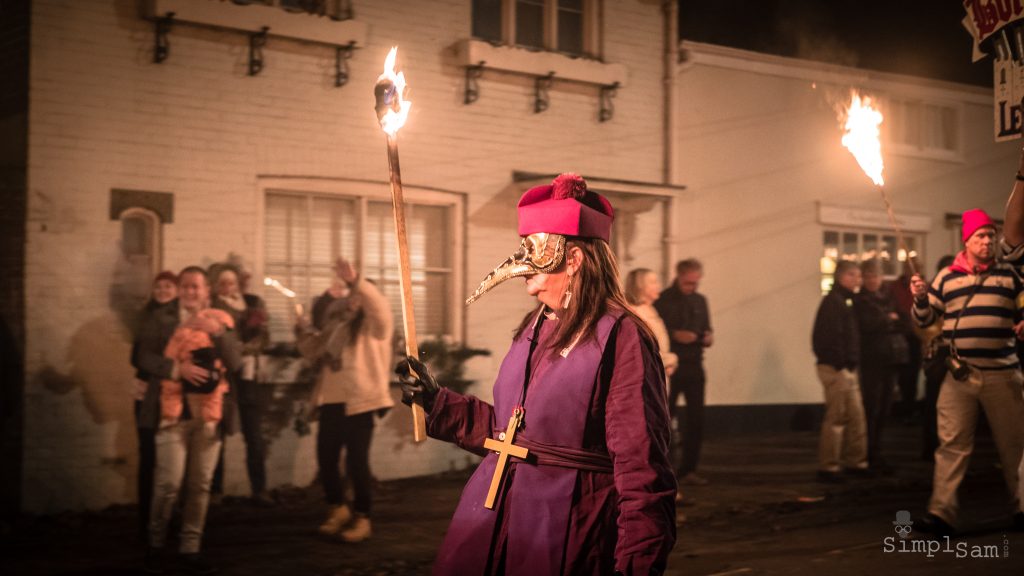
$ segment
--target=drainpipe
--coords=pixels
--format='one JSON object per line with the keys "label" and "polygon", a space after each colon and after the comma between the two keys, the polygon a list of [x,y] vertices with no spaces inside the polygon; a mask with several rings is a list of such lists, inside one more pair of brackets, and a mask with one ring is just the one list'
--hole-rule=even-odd
{"label": "drainpipe", "polygon": [[[678,0],[665,0],[662,5],[664,17],[664,44],[665,50],[663,64],[663,154],[662,183],[668,185],[674,184],[675,170],[674,146],[675,142],[675,81],[679,57],[678,19],[679,15]],[[675,199],[669,199],[664,206],[664,235],[662,243],[664,257],[662,275],[668,282],[672,277],[672,267],[675,257],[675,213],[676,203]]]}

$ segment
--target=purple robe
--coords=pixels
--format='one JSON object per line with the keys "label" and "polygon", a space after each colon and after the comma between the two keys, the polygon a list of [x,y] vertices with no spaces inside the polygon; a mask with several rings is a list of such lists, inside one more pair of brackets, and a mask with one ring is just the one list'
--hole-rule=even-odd
{"label": "purple robe", "polygon": [[[434,574],[471,575],[496,574],[538,576],[561,574],[661,574],[675,539],[675,481],[668,454],[670,433],[664,372],[654,341],[639,329],[632,315],[618,320],[621,314],[607,315],[598,322],[595,338],[580,340],[565,359],[548,348],[557,321],[546,320],[536,335],[540,340],[531,360],[530,343],[535,328],[527,328],[513,343],[501,367],[494,388],[495,406],[442,388],[427,419],[428,433],[485,457],[467,483],[434,566]],[[528,361],[533,371],[526,398],[524,424],[515,438],[546,444],[609,453],[615,471],[610,474],[511,460],[494,511],[483,506],[498,457],[483,448],[483,441],[504,431],[514,407],[519,404]]]}

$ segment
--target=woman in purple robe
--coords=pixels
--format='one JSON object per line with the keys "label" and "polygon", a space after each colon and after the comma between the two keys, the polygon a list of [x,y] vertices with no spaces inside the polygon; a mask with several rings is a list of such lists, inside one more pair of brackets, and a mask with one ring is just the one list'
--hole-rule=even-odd
{"label": "woman in purple robe", "polygon": [[434,566],[434,575],[662,574],[675,540],[675,481],[668,453],[670,434],[664,371],[654,336],[628,306],[619,285],[617,265],[608,243],[614,213],[609,202],[574,174],[562,174],[550,185],[529,189],[518,204],[520,249],[487,277],[468,302],[509,278],[524,277],[527,291],[539,304],[521,323],[494,385],[494,405],[438,386],[423,363],[411,357],[399,365],[407,402],[422,402],[427,413],[428,435],[453,443],[484,458],[464,490]]}

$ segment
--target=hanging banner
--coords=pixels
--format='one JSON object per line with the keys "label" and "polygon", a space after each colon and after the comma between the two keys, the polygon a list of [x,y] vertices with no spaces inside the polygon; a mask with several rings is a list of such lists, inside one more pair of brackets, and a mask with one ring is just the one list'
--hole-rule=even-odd
{"label": "hanging banner", "polygon": [[1021,138],[1021,114],[1020,99],[1024,94],[1024,67],[1020,66],[1015,60],[997,58],[993,60],[994,72],[994,109],[994,140],[999,142]]}
{"label": "hanging banner", "polygon": [[989,38],[998,33],[1008,24],[1024,19],[1024,0],[963,0],[966,16],[962,22],[965,28],[970,32],[974,39],[973,61],[977,62],[982,59],[989,50],[990,46],[983,46]]}
{"label": "hanging banner", "polygon": [[1023,122],[1021,104],[1024,93],[1024,60],[1020,59],[1024,51],[1024,24],[1014,24],[1001,30],[988,40],[988,45],[993,54],[993,90],[994,140],[999,142],[1021,138]]}

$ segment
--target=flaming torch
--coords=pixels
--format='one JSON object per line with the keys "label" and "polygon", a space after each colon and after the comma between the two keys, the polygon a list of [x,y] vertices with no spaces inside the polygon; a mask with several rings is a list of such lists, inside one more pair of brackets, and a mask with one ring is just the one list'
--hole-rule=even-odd
{"label": "flaming torch", "polygon": [[874,105],[869,97],[862,98],[857,92],[852,92],[850,104],[843,113],[844,134],[841,140],[843,146],[849,150],[865,173],[877,187],[883,199],[891,225],[896,234],[900,247],[903,251],[912,274],[918,273],[893,209],[889,195],[884,185],[883,173],[884,165],[881,154],[880,131],[879,127],[883,121],[883,115]]}
{"label": "flaming torch", "polygon": [[[412,103],[403,99],[406,88],[404,73],[396,73],[394,69],[398,47],[393,47],[386,58],[383,72],[379,77],[375,86],[376,113],[381,127],[387,138],[387,150],[396,234],[399,257],[406,356],[419,357],[414,314],[410,266],[397,138],[398,131],[404,124],[408,116]],[[422,442],[426,437],[424,412],[421,405],[413,403],[412,408],[414,442]]]}

